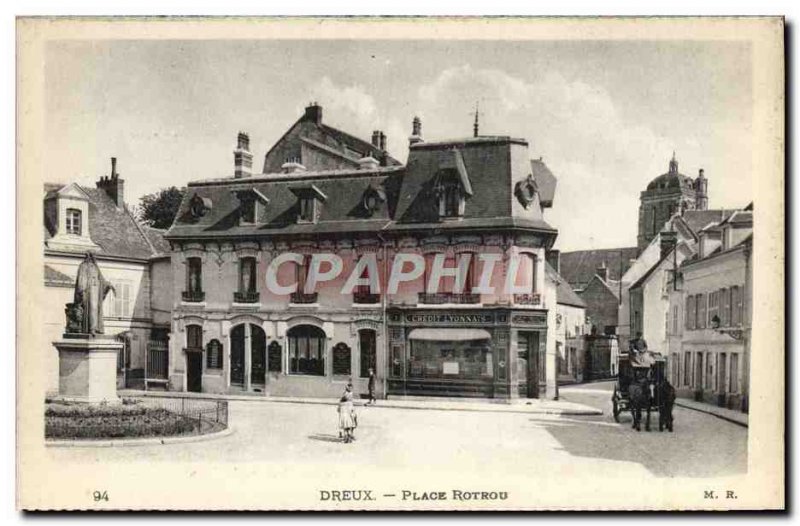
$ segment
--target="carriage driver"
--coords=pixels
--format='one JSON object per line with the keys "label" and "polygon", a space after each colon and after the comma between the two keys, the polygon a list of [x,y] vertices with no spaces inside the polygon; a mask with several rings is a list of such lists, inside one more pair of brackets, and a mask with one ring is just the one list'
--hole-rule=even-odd
{"label": "carriage driver", "polygon": [[647,351],[647,344],[643,337],[641,332],[637,332],[636,338],[630,342],[631,351],[635,354],[645,351]]}

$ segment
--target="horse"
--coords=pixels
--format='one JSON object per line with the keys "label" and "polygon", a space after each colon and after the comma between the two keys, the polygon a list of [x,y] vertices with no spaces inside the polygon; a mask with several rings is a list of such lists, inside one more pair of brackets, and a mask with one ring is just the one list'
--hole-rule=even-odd
{"label": "horse", "polygon": [[673,432],[673,416],[672,412],[676,396],[675,388],[667,381],[665,380],[658,388],[657,397],[659,412],[659,431],[663,431],[665,426],[669,432]]}
{"label": "horse", "polygon": [[653,394],[653,385],[643,378],[642,380],[631,383],[629,387],[629,400],[633,422],[632,426],[637,432],[641,430],[641,426],[642,408],[646,409],[646,420],[645,427],[646,431],[650,432],[650,424],[651,402]]}

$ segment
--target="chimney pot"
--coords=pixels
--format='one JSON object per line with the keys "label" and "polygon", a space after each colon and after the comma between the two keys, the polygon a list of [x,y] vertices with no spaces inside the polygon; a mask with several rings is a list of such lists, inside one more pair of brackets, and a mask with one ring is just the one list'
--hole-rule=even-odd
{"label": "chimney pot", "polygon": [[233,151],[234,155],[234,178],[250,177],[252,170],[252,162],[253,156],[249,149],[249,135],[244,132],[239,132],[237,136],[237,148]]}
{"label": "chimney pot", "polygon": [[409,139],[409,147],[420,142],[423,142],[422,136],[421,125],[421,121],[419,117],[415,116],[412,122],[412,133]]}
{"label": "chimney pot", "polygon": [[371,143],[374,147],[378,148],[380,145],[380,133],[382,133],[378,130],[374,130],[372,133]]}
{"label": "chimney pot", "polygon": [[383,151],[387,150],[386,149],[386,136],[381,130],[379,137],[379,148]]}
{"label": "chimney pot", "polygon": [[116,178],[117,174],[116,169],[116,164],[117,160],[116,157],[111,157],[111,176],[112,178]]}
{"label": "chimney pot", "polygon": [[322,107],[317,104],[316,102],[312,102],[309,106],[305,108],[305,119],[310,121],[318,125],[322,123]]}

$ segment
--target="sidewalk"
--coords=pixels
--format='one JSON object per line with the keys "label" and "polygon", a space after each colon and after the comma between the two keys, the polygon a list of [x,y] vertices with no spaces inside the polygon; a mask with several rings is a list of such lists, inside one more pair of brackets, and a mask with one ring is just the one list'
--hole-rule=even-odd
{"label": "sidewalk", "polygon": [[[537,414],[580,416],[594,416],[603,414],[601,410],[585,405],[571,402],[533,399],[502,400],[492,399],[470,399],[427,397],[399,397],[388,400],[379,400],[370,409],[390,408],[401,409],[459,411]],[[236,401],[307,404],[328,405],[336,405],[338,400],[323,398],[275,397],[256,394],[252,395],[238,394],[217,394],[131,390],[118,390],[118,396],[191,398]],[[364,406],[365,400],[356,400],[355,405]]]}
{"label": "sidewalk", "polygon": [[748,415],[739,411],[725,408],[706,403],[696,401],[684,398],[676,398],[675,405],[686,408],[709,414],[744,427],[748,427]]}

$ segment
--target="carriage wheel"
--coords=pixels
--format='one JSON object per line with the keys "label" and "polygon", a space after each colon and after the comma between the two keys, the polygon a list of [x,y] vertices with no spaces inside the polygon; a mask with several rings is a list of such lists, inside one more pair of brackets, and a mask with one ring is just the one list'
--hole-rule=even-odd
{"label": "carriage wheel", "polygon": [[616,423],[620,422],[619,414],[620,416],[620,410],[617,399],[613,398],[612,400],[613,404],[613,416]]}

